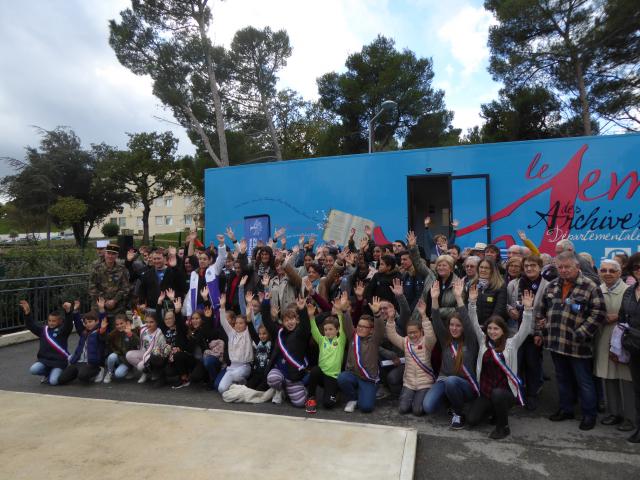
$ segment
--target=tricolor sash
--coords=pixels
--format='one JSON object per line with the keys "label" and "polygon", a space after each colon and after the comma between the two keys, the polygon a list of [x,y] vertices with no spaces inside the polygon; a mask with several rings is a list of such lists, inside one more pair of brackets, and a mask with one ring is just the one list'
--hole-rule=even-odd
{"label": "tricolor sash", "polygon": [[212,308],[217,309],[220,307],[220,302],[219,279],[216,273],[215,264],[208,267],[205,273],[205,278],[209,293]]}
{"label": "tricolor sash", "polygon": [[413,346],[410,342],[409,337],[405,337],[405,342],[406,350],[414,361],[425,373],[431,377],[433,382],[437,381],[436,380],[436,376],[434,371],[425,363],[419,358]]}
{"label": "tricolor sash", "polygon": [[57,352],[68,361],[71,356],[68,351],[58,344],[56,342],[50,334],[48,326],[44,326],[44,334],[46,342]]}
{"label": "tricolor sash", "polygon": [[193,312],[197,311],[198,289],[198,281],[199,279],[198,272],[195,270],[191,272],[190,281],[190,287],[189,298],[190,300],[189,307],[186,312],[189,317]]}
{"label": "tricolor sash", "polygon": [[[152,337],[149,346],[143,354],[143,362],[146,366],[146,364],[150,357],[156,344],[158,336],[161,331],[158,327],[154,332],[149,334],[153,336]],[[140,334],[140,341],[142,346],[143,338],[144,334],[147,332],[148,328],[146,326],[141,329]]]}
{"label": "tricolor sash", "polygon": [[[462,364],[462,368],[464,376],[471,385],[476,395],[476,396],[480,396],[480,391],[477,382],[463,363]],[[450,346],[451,352],[455,360],[457,357],[457,349],[451,341]]]}
{"label": "tricolor sash", "polygon": [[376,383],[380,380],[378,376],[375,377],[371,376],[364,366],[362,361],[361,354],[360,337],[355,332],[353,341],[354,345],[354,355],[357,367],[362,376],[364,376],[367,380]]}
{"label": "tricolor sash", "polygon": [[490,343],[488,347],[496,364],[498,365],[509,380],[517,386],[517,399],[520,405],[523,406],[525,405],[524,398],[522,391],[522,382],[520,378],[509,368],[504,359],[504,355],[502,353],[498,353],[493,347]]}
{"label": "tricolor sash", "polygon": [[307,366],[307,360],[305,357],[303,360],[304,363],[299,363],[290,353],[287,349],[282,338],[283,328],[280,328],[278,332],[278,344],[281,351],[287,363],[291,366],[299,371],[303,371]]}

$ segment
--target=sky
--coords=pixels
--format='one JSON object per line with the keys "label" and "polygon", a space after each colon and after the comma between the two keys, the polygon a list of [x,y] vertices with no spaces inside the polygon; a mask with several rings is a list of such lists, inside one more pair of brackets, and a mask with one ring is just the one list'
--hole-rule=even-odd
{"label": "sky", "polygon": [[[108,43],[108,20],[119,19],[119,12],[131,5],[129,0],[0,0],[0,157],[24,158],[24,146],[37,146],[39,139],[35,126],[50,129],[62,124],[73,128],[85,146],[103,142],[120,147],[126,147],[127,132],[172,130],[180,141],[179,154],[193,153],[194,149],[182,128],[171,123],[174,119],[152,92],[152,81],[147,77],[136,76],[120,64]],[[446,106],[455,113],[453,125],[464,130],[480,123],[480,105],[496,98],[500,88],[487,71],[489,52],[487,45],[487,28],[496,21],[482,6],[482,0],[293,0],[212,0],[214,19],[210,33],[215,44],[228,46],[237,30],[250,25],[259,28],[286,29],[294,52],[280,75],[279,87],[296,89],[308,100],[317,99],[316,78],[330,71],[342,72],[347,55],[359,51],[379,34],[394,38],[398,49],[408,48],[421,57],[432,57],[434,66],[434,86],[444,90]],[[7,163],[0,160],[0,177],[12,173]]]}

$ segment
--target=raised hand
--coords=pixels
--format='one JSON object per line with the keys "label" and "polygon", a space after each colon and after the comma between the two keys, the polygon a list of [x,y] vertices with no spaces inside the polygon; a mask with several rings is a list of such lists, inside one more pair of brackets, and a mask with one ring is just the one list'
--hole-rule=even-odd
{"label": "raised hand", "polygon": [[265,293],[261,291],[259,291],[258,294],[258,298],[261,305],[265,298]]}
{"label": "raised hand", "polygon": [[412,247],[416,246],[417,242],[417,238],[414,232],[410,230],[407,234],[407,238],[406,236],[408,246],[411,247]]}
{"label": "raised hand", "polygon": [[179,296],[177,299],[176,297],[173,303],[174,303],[174,308],[176,312],[180,312],[182,309],[182,300]]}
{"label": "raised hand", "polygon": [[311,294],[313,291],[313,286],[311,281],[309,277],[307,276],[305,276],[303,282],[304,282],[305,292],[306,290],[307,294]]}
{"label": "raised hand", "polygon": [[250,307],[254,297],[254,295],[252,291],[247,291],[245,294],[245,302],[248,308],[249,307]]}
{"label": "raised hand", "polygon": [[365,236],[360,239],[360,250],[365,251],[368,249],[369,242],[369,238],[366,236]]}
{"label": "raised hand", "polygon": [[458,228],[460,223],[459,220],[455,219],[453,219],[453,221],[451,223],[452,228],[455,230]]}
{"label": "raised hand", "polygon": [[241,239],[238,245],[238,249],[239,253],[243,254],[246,253],[247,247],[247,243],[245,239]]}
{"label": "raised hand", "polygon": [[78,299],[74,301],[73,308],[74,311],[79,311],[80,309],[80,300]]}
{"label": "raised hand", "polygon": [[207,286],[206,285],[201,289],[200,293],[201,297],[205,300],[207,300],[209,296],[209,291]]}
{"label": "raised hand", "polygon": [[228,238],[232,241],[235,241],[236,239],[233,229],[229,226],[226,229],[226,234]]}
{"label": "raised hand", "polygon": [[346,291],[343,291],[340,296],[339,298],[340,304],[340,309],[344,312],[348,311],[350,308],[350,303],[348,295]]}
{"label": "raised hand", "polygon": [[304,307],[305,309],[306,301],[305,297],[301,296],[298,296],[296,299],[296,305],[298,310],[302,310]]}
{"label": "raised hand", "polygon": [[305,235],[304,237],[304,235],[300,235],[299,239],[298,240],[298,244],[301,248],[304,244]]}
{"label": "raised hand", "polygon": [[311,235],[309,239],[309,247],[312,249],[316,242],[316,235]]}
{"label": "raised hand", "polygon": [[168,257],[167,265],[170,267],[176,267],[177,263],[177,256],[174,254],[170,254]]}
{"label": "raised hand", "polygon": [[97,305],[99,309],[99,311],[104,311],[106,302],[105,298],[101,297],[100,296],[97,300]]}
{"label": "raised hand", "polygon": [[277,305],[273,304],[271,306],[271,314],[272,318],[278,318],[280,311],[279,307]]}
{"label": "raised hand", "polygon": [[213,310],[211,306],[206,306],[204,309],[204,313],[205,317],[209,318],[213,317]]}
{"label": "raised hand", "polygon": [[307,311],[309,318],[313,318],[315,315],[317,309],[316,308],[315,304],[311,303],[307,303],[306,306]]}
{"label": "raised hand", "polygon": [[276,240],[284,235],[286,231],[286,228],[284,227],[281,228],[275,231],[273,239]]}
{"label": "raised hand", "polygon": [[268,274],[264,274],[261,281],[262,284],[265,289],[268,288],[269,282],[270,282],[270,278]]}
{"label": "raised hand", "polygon": [[478,296],[478,291],[477,284],[475,284],[469,287],[469,302],[472,303],[476,303]]}
{"label": "raised hand", "polygon": [[356,233],[356,229],[355,228],[351,228],[350,231],[349,235],[349,239],[353,239]]}
{"label": "raised hand", "polygon": [[421,297],[416,306],[416,307],[419,313],[422,317],[426,317],[426,312],[427,306],[423,299]]}
{"label": "raised hand", "polygon": [[358,300],[362,300],[364,295],[365,290],[365,286],[363,281],[358,281],[354,289],[354,293],[355,295]]}
{"label": "raised hand", "polygon": [[170,288],[166,290],[166,295],[169,299],[169,300],[173,301],[175,298],[175,291],[172,289]]}
{"label": "raised hand", "polygon": [[[20,308],[23,310],[24,315],[29,315],[31,310],[30,307],[29,303],[25,300],[23,300],[19,301]],[[68,302],[63,305],[63,307],[68,304],[70,309],[70,305]]]}
{"label": "raised hand", "polygon": [[158,304],[162,303],[165,300],[166,296],[166,292],[165,290],[161,290],[158,299]]}
{"label": "raised hand", "polygon": [[440,288],[439,281],[435,280],[432,285],[430,291],[431,296],[432,300],[438,300],[440,295]]}
{"label": "raised hand", "polygon": [[224,311],[226,306],[226,297],[223,293],[221,296],[220,294],[219,300],[220,310]]}
{"label": "raised hand", "polygon": [[[72,304],[69,302],[64,302],[62,306],[64,310],[66,313],[70,313],[71,312]],[[22,307],[22,302],[28,303],[24,300],[20,302]]]}
{"label": "raised hand", "polygon": [[365,233],[370,239],[372,231],[372,227],[369,225],[365,225],[364,230]]}
{"label": "raised hand", "polygon": [[523,292],[523,296],[522,301],[523,305],[526,310],[531,310],[533,307],[535,296],[530,290],[526,290]]}
{"label": "raised hand", "polygon": [[517,233],[519,238],[524,242],[526,239],[527,241],[527,237],[524,231],[519,229]]}
{"label": "raised hand", "polygon": [[369,306],[373,314],[376,315],[380,310],[381,305],[381,301],[379,297],[375,296],[374,296],[371,303],[369,303]]}
{"label": "raised hand", "polygon": [[390,287],[395,296],[401,296],[403,293],[403,288],[402,281],[398,278],[394,278],[393,281],[393,285],[394,286]]}
{"label": "raised hand", "polygon": [[[461,298],[464,290],[464,281],[459,278],[454,281],[453,287],[454,295],[456,299]],[[435,282],[433,283],[437,283],[439,282]]]}
{"label": "raised hand", "polygon": [[424,220],[424,224],[425,228],[428,228],[431,222],[431,218],[430,216],[426,216]]}
{"label": "raised hand", "polygon": [[126,260],[129,262],[131,262],[136,258],[136,254],[135,250],[131,249],[129,249],[126,256]]}

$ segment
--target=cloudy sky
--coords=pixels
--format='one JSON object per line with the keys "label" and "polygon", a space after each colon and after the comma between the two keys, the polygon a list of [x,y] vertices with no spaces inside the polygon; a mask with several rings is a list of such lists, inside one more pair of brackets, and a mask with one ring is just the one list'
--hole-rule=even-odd
{"label": "cloudy sky", "polygon": [[[0,156],[23,157],[25,145],[37,145],[39,139],[32,125],[50,129],[62,124],[72,127],[85,144],[104,142],[119,146],[126,145],[126,132],[172,129],[180,140],[180,153],[191,153],[194,149],[181,128],[155,118],[173,119],[152,94],[151,80],[136,76],[120,65],[108,44],[108,19],[119,18],[119,12],[129,5],[129,0],[0,0]],[[444,89],[446,105],[455,112],[454,125],[465,129],[481,123],[478,115],[480,104],[496,98],[500,85],[494,82],[486,70],[488,59],[487,30],[493,19],[482,7],[481,0],[265,0],[215,0],[212,36],[215,43],[228,46],[235,31],[249,25],[287,30],[294,51],[281,75],[280,86],[293,88],[309,99],[317,98],[316,78],[329,71],[342,71],[348,54],[358,51],[380,34],[394,38],[398,48],[409,48],[420,56],[433,57],[436,87]],[[10,172],[8,166],[0,162],[0,177]]]}

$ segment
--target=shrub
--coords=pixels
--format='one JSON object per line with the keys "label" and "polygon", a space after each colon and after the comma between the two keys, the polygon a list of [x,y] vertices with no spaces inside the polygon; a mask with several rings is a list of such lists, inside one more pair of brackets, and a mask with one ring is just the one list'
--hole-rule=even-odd
{"label": "shrub", "polygon": [[109,238],[112,237],[116,237],[119,233],[120,228],[117,224],[111,223],[107,223],[102,226],[101,231],[104,236]]}

